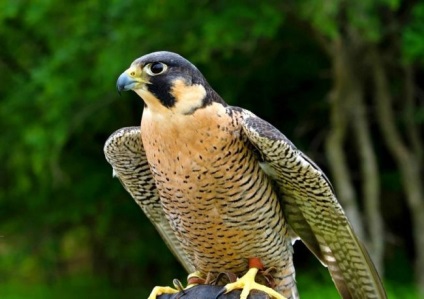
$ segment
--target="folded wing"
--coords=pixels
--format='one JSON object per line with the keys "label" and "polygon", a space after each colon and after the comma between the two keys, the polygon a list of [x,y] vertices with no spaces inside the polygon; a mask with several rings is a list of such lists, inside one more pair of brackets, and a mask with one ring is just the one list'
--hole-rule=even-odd
{"label": "folded wing", "polygon": [[305,155],[294,146],[284,135],[271,125],[245,109],[243,115],[243,131],[258,151],[262,168],[275,182],[281,199],[284,214],[291,228],[323,264],[327,266],[334,282],[339,292],[343,298],[386,298],[385,292],[377,272],[367,252],[355,234],[342,208],[336,198],[330,182],[322,171]]}
{"label": "folded wing", "polygon": [[111,165],[113,169],[113,173],[120,181],[123,186],[130,194],[156,228],[159,233],[171,251],[189,273],[194,272],[194,268],[184,252],[175,236],[163,211],[157,189],[151,173],[142,143],[140,127],[126,127],[118,130],[109,137],[104,146],[104,151],[106,159]]}

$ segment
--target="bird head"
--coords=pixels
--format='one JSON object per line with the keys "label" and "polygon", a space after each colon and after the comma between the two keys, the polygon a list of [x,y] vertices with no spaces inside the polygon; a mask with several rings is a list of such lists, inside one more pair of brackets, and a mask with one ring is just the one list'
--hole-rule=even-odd
{"label": "bird head", "polygon": [[120,75],[117,81],[117,88],[119,92],[129,90],[133,90],[142,98],[149,109],[157,111],[172,111],[173,113],[190,114],[199,108],[206,106],[214,101],[223,102],[221,98],[214,92],[198,69],[191,63],[180,55],[170,52],[162,51],[148,54],[137,59],[133,62],[129,68]]}

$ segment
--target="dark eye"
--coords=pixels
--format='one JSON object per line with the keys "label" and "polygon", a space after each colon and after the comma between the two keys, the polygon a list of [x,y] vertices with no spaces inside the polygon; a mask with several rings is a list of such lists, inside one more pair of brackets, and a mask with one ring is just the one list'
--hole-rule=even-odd
{"label": "dark eye", "polygon": [[168,68],[167,65],[161,62],[153,62],[155,63],[150,63],[145,66],[145,69],[148,74],[152,76],[158,75],[164,73],[167,69]]}

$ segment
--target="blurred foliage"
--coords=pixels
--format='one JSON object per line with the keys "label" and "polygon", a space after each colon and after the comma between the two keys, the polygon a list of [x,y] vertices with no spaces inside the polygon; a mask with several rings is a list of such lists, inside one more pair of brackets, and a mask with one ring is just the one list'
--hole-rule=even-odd
{"label": "blurred foliage", "polygon": [[[385,12],[391,12],[397,10],[400,4],[400,0],[366,0],[351,2],[340,0],[327,1],[311,0],[301,2],[295,6],[299,14],[312,23],[312,26],[326,36],[334,38],[347,33],[339,30],[342,23],[348,24],[356,29],[367,39],[375,42],[381,39],[388,31],[386,27],[386,23],[381,19],[381,10],[385,10]],[[341,10],[344,13],[340,14]]]}
{"label": "blurred foliage", "polygon": [[[112,171],[102,155],[103,143],[114,130],[139,123],[143,104],[135,95],[118,96],[115,87],[116,78],[135,58],[155,50],[170,50],[182,54],[198,66],[218,92],[230,103],[248,108],[273,123],[325,168],[322,143],[328,121],[326,95],[330,86],[329,61],[300,20],[306,19],[330,36],[337,35],[335,12],[345,1],[307,1],[282,5],[280,1],[176,1],[91,0],[68,2],[48,0],[27,1],[3,0],[0,4],[0,123],[2,130],[0,137],[0,158],[2,162],[0,174],[0,298],[50,298],[45,293],[60,294],[65,290],[82,288],[85,293],[72,295],[90,298],[134,296],[157,284],[169,284],[173,277],[184,277],[183,272],[139,209],[116,180],[112,179]],[[381,7],[389,12],[398,8],[401,2],[394,0],[356,1],[346,17],[353,19],[365,34],[377,42],[386,27],[376,16]],[[422,62],[424,44],[423,3],[417,3],[403,32],[403,50],[409,62]],[[387,186],[399,184],[397,173],[389,162],[384,174],[388,181]],[[400,200],[401,190],[390,190],[392,201]],[[411,253],[405,249],[406,266],[410,265]],[[411,242],[398,235],[401,245]],[[39,285],[26,293],[26,287]],[[299,18],[294,20],[290,17],[294,12]],[[12,296],[18,289],[23,295]],[[395,261],[389,255],[387,263]],[[328,287],[333,289],[327,276]]]}
{"label": "blurred foliage", "polygon": [[[423,41],[424,23],[424,3],[419,1],[414,7],[412,13],[411,20],[408,24],[403,32],[403,51],[408,62],[417,61],[424,65],[424,45]],[[423,121],[423,118],[420,120]]]}

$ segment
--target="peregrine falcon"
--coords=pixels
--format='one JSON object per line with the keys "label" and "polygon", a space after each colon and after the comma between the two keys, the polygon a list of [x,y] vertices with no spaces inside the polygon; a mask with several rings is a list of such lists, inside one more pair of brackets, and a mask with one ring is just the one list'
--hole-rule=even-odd
{"label": "peregrine falcon", "polygon": [[[292,244],[297,239],[301,240],[329,271],[342,298],[387,298],[376,270],[365,249],[353,231],[328,179],[318,166],[294,146],[290,140],[272,125],[245,109],[228,105],[211,87],[198,69],[186,59],[175,53],[160,51],[137,58],[119,77],[117,83],[118,91],[134,90],[145,103],[140,127],[123,128],[112,134],[106,142],[104,150],[107,161],[112,165],[114,174],[152,222],[168,246],[189,273],[197,277],[204,277],[210,273],[231,272],[240,277],[237,281],[224,287],[223,292],[243,288],[242,298],[246,298],[251,289],[259,289],[276,298],[299,298],[296,286]],[[274,282],[272,288],[255,282],[255,275],[263,269],[274,269],[272,277]],[[174,292],[172,288],[156,287],[149,298],[154,298],[163,292]]]}

